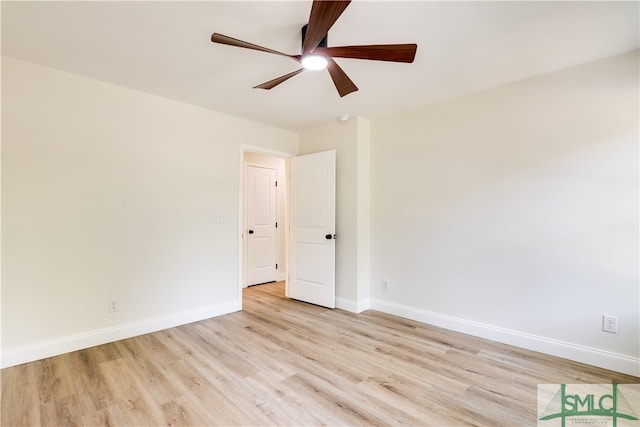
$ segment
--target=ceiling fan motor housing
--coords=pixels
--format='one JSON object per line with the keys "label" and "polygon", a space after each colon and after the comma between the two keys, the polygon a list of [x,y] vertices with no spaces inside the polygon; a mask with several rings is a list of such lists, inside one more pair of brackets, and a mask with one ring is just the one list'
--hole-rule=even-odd
{"label": "ceiling fan motor housing", "polygon": [[[301,40],[301,50],[304,46],[304,45],[308,24],[306,24],[302,27],[301,31],[302,35]],[[328,47],[327,46],[327,42],[328,34],[326,34],[317,47],[324,48]]]}

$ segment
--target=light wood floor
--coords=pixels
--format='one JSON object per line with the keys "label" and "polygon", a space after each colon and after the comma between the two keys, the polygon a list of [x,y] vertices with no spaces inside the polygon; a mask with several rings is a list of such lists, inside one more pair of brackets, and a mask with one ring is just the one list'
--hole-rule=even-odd
{"label": "light wood floor", "polygon": [[215,425],[235,426],[294,425],[535,426],[537,383],[639,383],[640,379],[444,330],[373,311],[357,315],[339,310],[329,310],[284,298],[283,282],[249,288],[244,293],[244,311],[2,370],[1,426],[72,425],[100,426]]}

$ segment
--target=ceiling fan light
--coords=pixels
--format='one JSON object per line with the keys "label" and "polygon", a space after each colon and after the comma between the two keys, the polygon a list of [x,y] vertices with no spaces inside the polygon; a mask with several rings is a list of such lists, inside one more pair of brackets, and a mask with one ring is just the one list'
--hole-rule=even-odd
{"label": "ceiling fan light", "polygon": [[308,70],[321,70],[327,68],[328,62],[326,58],[322,56],[318,55],[308,55],[303,57],[301,62],[303,67]]}

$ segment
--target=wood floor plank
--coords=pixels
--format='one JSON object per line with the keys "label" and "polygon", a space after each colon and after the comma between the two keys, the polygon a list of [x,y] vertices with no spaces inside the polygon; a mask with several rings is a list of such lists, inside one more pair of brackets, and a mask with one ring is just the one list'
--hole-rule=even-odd
{"label": "wood floor plank", "polygon": [[200,425],[217,425],[211,420],[227,420],[235,425],[250,425],[254,421],[237,408],[235,403],[211,382],[207,379],[207,375],[197,370],[192,362],[185,360],[181,360],[171,364],[167,370],[175,376],[173,378],[177,387],[181,388],[183,395],[183,401],[188,401],[196,415],[188,415],[193,418],[197,417],[204,420]]}
{"label": "wood floor plank", "polygon": [[207,423],[206,419],[202,418],[199,412],[193,406],[188,398],[185,397],[181,397],[163,404],[161,406],[165,414],[165,418],[168,426],[191,426],[206,425]]}
{"label": "wood floor plank", "polygon": [[81,415],[78,410],[79,405],[77,403],[75,394],[57,399],[52,399],[42,403],[41,406],[41,419],[39,424],[43,426],[76,426],[81,425]]}
{"label": "wood floor plank", "polygon": [[582,383],[640,383],[637,378],[446,330],[375,311],[367,311],[358,315],[340,310],[331,310],[285,298],[283,282],[244,289],[244,311],[1,370],[0,422],[4,426],[68,425],[101,426],[263,426],[370,425],[449,426],[520,426],[537,424],[537,384]]}
{"label": "wood floor plank", "polygon": [[39,375],[37,373],[40,369],[41,361],[36,361],[31,363],[20,365],[7,369],[2,369],[1,384],[2,390],[0,412],[0,425],[5,426],[9,425],[24,426],[40,425],[41,411],[37,378]]}
{"label": "wood floor plank", "polygon": [[127,421],[130,425],[154,425],[164,421],[159,405],[155,404],[149,396],[151,390],[143,383],[139,380],[139,376],[129,365],[127,360],[121,358],[101,363],[100,365],[106,384],[117,398],[117,407],[125,414]]}
{"label": "wood floor plank", "polygon": [[92,350],[94,349],[86,349],[68,354],[67,363],[70,371],[75,373],[74,387],[75,394],[84,394],[85,398],[78,400],[80,413],[86,414],[102,410],[115,402],[115,398],[112,394],[110,389],[106,387],[105,380],[99,368],[99,361],[104,359],[100,357],[100,353]]}
{"label": "wood floor plank", "polygon": [[45,404],[50,401],[64,398],[74,394],[74,389],[72,385],[70,372],[67,365],[64,361],[69,358],[67,354],[58,356],[42,360],[41,367],[39,371],[40,375],[39,380],[39,396],[41,404]]}
{"label": "wood floor plank", "polygon": [[135,373],[144,390],[147,391],[152,401],[158,404],[162,404],[178,398],[180,394],[166,377],[163,368],[165,364],[159,362],[160,359],[154,349],[144,345],[148,340],[145,336],[134,339],[129,339],[118,342],[123,359],[127,363],[130,370]]}

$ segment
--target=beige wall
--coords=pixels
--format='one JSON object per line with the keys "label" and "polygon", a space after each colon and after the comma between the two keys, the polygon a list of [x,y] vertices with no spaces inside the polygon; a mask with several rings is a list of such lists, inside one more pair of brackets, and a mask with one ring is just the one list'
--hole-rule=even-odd
{"label": "beige wall", "polygon": [[[243,143],[284,152],[297,152],[298,134],[5,57],[2,61],[2,347],[4,364],[59,352],[235,310],[239,307],[239,154]],[[119,298],[120,312],[107,314],[107,301],[111,297]],[[227,223],[213,224],[213,214],[223,212]]]}
{"label": "beige wall", "polygon": [[[640,328],[638,254],[638,147],[639,93],[638,52],[519,82],[405,113],[371,121],[371,269],[373,306],[476,333],[484,328],[494,340],[507,335],[510,341],[552,351],[572,357],[581,352],[591,363],[611,356],[612,368],[638,367]],[[601,332],[603,314],[620,316],[619,334]],[[383,292],[380,281],[390,280],[390,291]]]}

